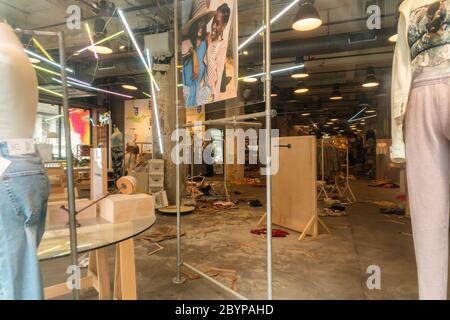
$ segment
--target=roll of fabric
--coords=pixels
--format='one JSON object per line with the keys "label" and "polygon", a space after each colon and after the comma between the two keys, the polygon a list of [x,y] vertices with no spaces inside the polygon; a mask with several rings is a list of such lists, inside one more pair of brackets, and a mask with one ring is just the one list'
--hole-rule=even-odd
{"label": "roll of fabric", "polygon": [[119,190],[121,194],[132,194],[136,191],[137,185],[137,180],[135,177],[129,176],[124,176],[117,180],[116,185]]}

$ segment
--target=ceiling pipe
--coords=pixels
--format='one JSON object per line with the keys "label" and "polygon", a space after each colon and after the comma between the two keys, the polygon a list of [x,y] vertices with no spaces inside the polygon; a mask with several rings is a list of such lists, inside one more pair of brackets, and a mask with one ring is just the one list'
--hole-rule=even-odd
{"label": "ceiling pipe", "polygon": [[[368,31],[356,33],[346,33],[310,38],[302,38],[294,40],[281,41],[272,43],[272,59],[279,59],[293,57],[323,54],[377,48],[390,45],[394,45],[387,40],[397,28],[386,28],[376,32],[372,31]],[[257,61],[262,60],[263,44],[259,43],[247,47],[248,55],[241,56],[241,60],[246,61]],[[357,41],[351,39],[370,39]]]}
{"label": "ceiling pipe", "polygon": [[[155,9],[159,9],[158,1],[153,1],[153,3],[146,4],[122,9],[123,12],[128,13],[147,9],[150,10]],[[35,29],[35,30],[39,30],[51,28],[58,27],[66,25],[66,21],[58,23],[57,23],[36,28]],[[88,17],[82,19],[81,22],[83,22],[95,19],[99,17],[99,15],[97,15]],[[168,5],[172,5],[173,4],[173,0],[167,0]]]}

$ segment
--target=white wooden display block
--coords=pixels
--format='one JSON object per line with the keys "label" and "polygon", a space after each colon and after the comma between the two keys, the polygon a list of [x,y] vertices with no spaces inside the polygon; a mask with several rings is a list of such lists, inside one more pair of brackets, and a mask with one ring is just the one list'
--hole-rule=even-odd
{"label": "white wooden display block", "polygon": [[165,186],[164,185],[164,175],[160,174],[150,174],[149,177],[149,182],[148,184],[150,188],[156,187],[156,188]]}
{"label": "white wooden display block", "polygon": [[[58,201],[54,202],[50,202],[48,203],[46,220],[47,224],[64,223],[69,221],[68,218],[69,214],[60,207],[64,205],[68,209],[68,205],[67,201]],[[77,216],[77,220],[82,221],[88,219],[95,219],[97,216],[97,205],[94,205],[89,208],[81,212]],[[76,211],[77,211],[91,204],[93,201],[86,199],[76,199]]]}
{"label": "white wooden display block", "polygon": [[152,159],[151,161],[150,159],[148,163],[149,167],[149,173],[152,174],[164,174],[164,160]]}
{"label": "white wooden display block", "polygon": [[128,221],[140,217],[153,216],[155,209],[155,201],[154,197],[147,194],[131,194],[133,195],[116,194],[108,197],[100,202],[100,216],[106,220],[114,223]]}

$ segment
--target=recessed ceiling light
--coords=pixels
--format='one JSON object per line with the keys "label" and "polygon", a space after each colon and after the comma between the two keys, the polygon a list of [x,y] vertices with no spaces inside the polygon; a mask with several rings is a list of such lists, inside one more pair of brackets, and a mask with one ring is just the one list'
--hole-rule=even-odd
{"label": "recessed ceiling light", "polygon": [[123,50],[127,47],[125,45],[121,45],[119,48],[121,50]]}
{"label": "recessed ceiling light", "polygon": [[335,123],[333,122],[328,122],[325,124],[329,125],[333,125]]}
{"label": "recessed ceiling light", "polygon": [[341,127],[335,127],[332,129],[337,130],[341,129],[339,128]]}
{"label": "recessed ceiling light", "polygon": [[338,118],[334,118],[330,120],[334,122],[339,121],[339,119]]}
{"label": "recessed ceiling light", "polygon": [[278,94],[276,93],[271,93],[271,97],[278,97]]}
{"label": "recessed ceiling light", "polygon": [[249,54],[247,50],[244,50],[243,53],[243,55],[248,55]]}
{"label": "recessed ceiling light", "polygon": [[124,84],[123,86],[122,84],[122,88],[129,90],[135,91],[138,90],[138,87],[137,87],[133,85],[128,84]]}
{"label": "recessed ceiling light", "polygon": [[364,111],[367,113],[374,113],[377,111],[373,109],[369,109],[369,110]]}
{"label": "recessed ceiling light", "polygon": [[305,117],[308,116],[312,115],[310,114],[312,113],[302,113],[301,115]]}

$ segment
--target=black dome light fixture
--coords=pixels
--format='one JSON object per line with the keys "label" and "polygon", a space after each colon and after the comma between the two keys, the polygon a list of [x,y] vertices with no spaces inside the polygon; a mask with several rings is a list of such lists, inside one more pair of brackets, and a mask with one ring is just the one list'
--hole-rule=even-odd
{"label": "black dome light fixture", "polygon": [[306,85],[304,81],[299,81],[297,87],[297,89],[293,92],[296,94],[303,94],[309,92],[309,88]]}
{"label": "black dome light fixture", "polygon": [[333,90],[329,99],[335,101],[344,99],[343,98],[343,97],[340,90],[340,85],[337,83],[333,85]]}
{"label": "black dome light fixture", "polygon": [[309,77],[309,75],[306,69],[305,63],[303,57],[300,57],[296,58],[296,65],[302,66],[300,68],[294,71],[292,71],[291,78],[296,79],[303,79]]}
{"label": "black dome light fixture", "polygon": [[369,67],[368,66],[366,79],[362,86],[365,88],[371,88],[378,87],[380,84],[375,75],[375,71],[374,67]]}
{"label": "black dome light fixture", "polygon": [[299,4],[299,9],[296,15],[293,23],[292,28],[297,31],[310,31],[314,30],[318,28],[322,25],[322,21],[318,12],[314,6],[314,0],[306,0]]}

